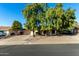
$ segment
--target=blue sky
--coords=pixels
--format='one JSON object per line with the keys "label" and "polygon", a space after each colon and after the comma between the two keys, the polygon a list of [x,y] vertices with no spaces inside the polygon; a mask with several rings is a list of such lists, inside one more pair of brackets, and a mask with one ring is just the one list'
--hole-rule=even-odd
{"label": "blue sky", "polygon": [[[17,20],[23,24],[25,23],[25,20],[23,16],[22,11],[25,7],[27,5],[24,3],[0,3],[0,26],[11,26],[14,20]],[[77,3],[64,3],[63,6],[64,9],[67,10],[65,9],[71,8],[76,10],[75,15],[76,13],[76,18],[78,19],[76,19],[79,23],[79,4]],[[49,3],[48,6],[51,7],[55,7],[56,4],[54,3]]]}

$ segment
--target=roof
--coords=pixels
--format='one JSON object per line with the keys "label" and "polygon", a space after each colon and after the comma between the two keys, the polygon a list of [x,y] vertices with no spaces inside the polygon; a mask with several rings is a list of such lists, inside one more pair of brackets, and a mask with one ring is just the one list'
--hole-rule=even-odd
{"label": "roof", "polygon": [[10,27],[8,26],[0,26],[0,30],[2,30],[6,31],[10,29]]}

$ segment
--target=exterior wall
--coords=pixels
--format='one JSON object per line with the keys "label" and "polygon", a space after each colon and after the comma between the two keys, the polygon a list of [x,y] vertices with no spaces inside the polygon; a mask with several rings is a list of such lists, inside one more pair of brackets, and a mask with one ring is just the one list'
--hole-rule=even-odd
{"label": "exterior wall", "polygon": [[79,34],[79,30],[78,28],[78,32]]}
{"label": "exterior wall", "polygon": [[31,31],[30,35],[33,36],[33,31]]}
{"label": "exterior wall", "polygon": [[8,35],[9,37],[10,33],[9,31],[5,31],[7,37]]}
{"label": "exterior wall", "polygon": [[[32,32],[31,30],[30,35],[33,36],[33,31]],[[37,35],[35,34],[39,31],[34,31],[34,35]]]}

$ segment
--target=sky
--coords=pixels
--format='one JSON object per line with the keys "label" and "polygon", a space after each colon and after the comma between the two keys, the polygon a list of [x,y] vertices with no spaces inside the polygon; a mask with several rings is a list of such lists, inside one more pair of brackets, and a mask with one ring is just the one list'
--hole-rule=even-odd
{"label": "sky", "polygon": [[[24,25],[24,24],[26,21],[26,20],[23,15],[22,12],[22,11],[26,6],[28,4],[24,3],[0,3],[0,26],[11,26],[14,20],[18,20],[20,22]],[[77,3],[64,3],[63,5],[63,9],[65,9],[65,10],[69,8],[75,9],[76,10],[75,14],[76,16],[76,20],[79,24],[79,4]],[[51,7],[55,7],[56,3],[48,3],[48,6]]]}

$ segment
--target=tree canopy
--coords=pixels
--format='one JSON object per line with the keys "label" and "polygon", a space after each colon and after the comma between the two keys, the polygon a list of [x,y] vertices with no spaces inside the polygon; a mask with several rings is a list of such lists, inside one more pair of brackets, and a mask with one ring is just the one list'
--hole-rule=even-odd
{"label": "tree canopy", "polygon": [[49,32],[53,29],[55,29],[56,32],[61,31],[64,29],[65,29],[69,30],[74,28],[75,26],[76,20],[75,22],[76,17],[75,14],[75,10],[70,8],[66,10],[63,9],[63,4],[61,3],[57,3],[55,7],[53,8],[47,7],[49,6],[45,3],[32,3],[34,4],[30,4],[24,8],[26,9],[23,10],[23,14],[26,20],[27,20],[26,23],[28,29],[35,31],[35,30],[39,30],[39,29],[43,31],[48,30]]}
{"label": "tree canopy", "polygon": [[11,29],[14,30],[21,30],[22,29],[22,25],[19,21],[15,20],[12,25]]}

